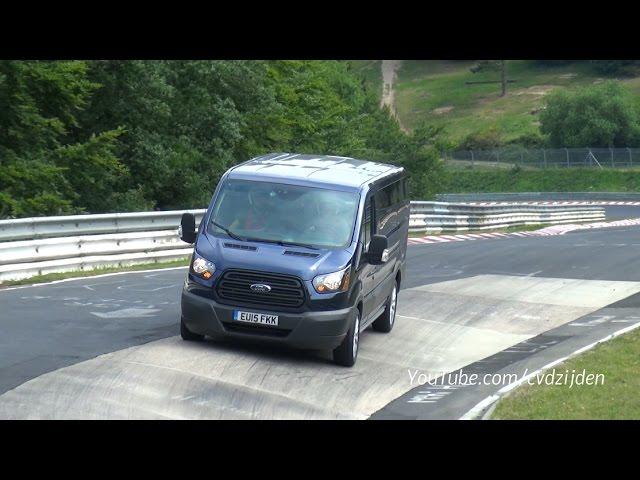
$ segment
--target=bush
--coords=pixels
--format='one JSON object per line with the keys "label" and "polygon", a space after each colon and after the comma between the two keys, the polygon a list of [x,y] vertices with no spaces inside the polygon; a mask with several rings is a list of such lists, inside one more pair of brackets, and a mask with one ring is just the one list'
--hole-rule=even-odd
{"label": "bush", "polygon": [[506,146],[515,145],[527,148],[542,148],[546,146],[547,140],[542,136],[539,133],[531,132],[522,135],[505,143]]}
{"label": "bush", "polygon": [[490,128],[488,129],[470,133],[459,145],[459,149],[468,150],[476,149],[481,150],[492,149],[501,146],[502,142],[500,133],[494,128]]}
{"label": "bush", "polygon": [[638,60],[594,60],[592,62],[596,71],[604,75],[611,76],[615,75],[622,76],[631,76],[637,73],[640,63]]}
{"label": "bush", "polygon": [[564,90],[558,90],[550,93],[546,99],[546,108],[540,113],[541,133],[548,135],[551,146],[558,147],[624,147],[638,145],[640,137],[640,126],[638,112],[630,92],[617,82],[610,81],[603,84],[572,92]]}

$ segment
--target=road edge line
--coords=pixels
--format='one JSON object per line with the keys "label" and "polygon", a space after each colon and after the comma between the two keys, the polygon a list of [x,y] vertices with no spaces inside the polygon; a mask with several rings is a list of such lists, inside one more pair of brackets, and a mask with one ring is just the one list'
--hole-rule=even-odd
{"label": "road edge line", "polygon": [[183,266],[162,268],[143,270],[135,270],[120,272],[115,272],[96,275],[82,276],[56,280],[50,282],[36,283],[28,285],[23,285],[11,287],[0,288],[0,293],[6,291],[35,287],[51,285],[60,283],[85,279],[89,279],[120,275],[138,273],[147,273],[183,269],[188,268],[188,264]]}
{"label": "road edge line", "polygon": [[530,378],[543,372],[556,365],[576,356],[594,348],[598,345],[609,341],[621,335],[640,328],[640,321],[638,323],[625,327],[612,333],[565,356],[551,362],[518,380],[507,385],[498,390],[495,394],[486,397],[460,417],[459,420],[469,420],[486,419],[483,414],[487,411],[503,397],[512,390],[521,385]]}

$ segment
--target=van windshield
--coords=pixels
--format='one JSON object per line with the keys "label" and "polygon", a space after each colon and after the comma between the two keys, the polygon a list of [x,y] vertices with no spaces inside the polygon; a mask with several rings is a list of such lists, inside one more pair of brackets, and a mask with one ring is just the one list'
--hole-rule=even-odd
{"label": "van windshield", "polygon": [[357,193],[302,186],[256,181],[229,179],[224,183],[216,200],[208,227],[210,233],[221,233],[247,240],[300,244],[319,247],[344,248],[350,244],[359,198]]}

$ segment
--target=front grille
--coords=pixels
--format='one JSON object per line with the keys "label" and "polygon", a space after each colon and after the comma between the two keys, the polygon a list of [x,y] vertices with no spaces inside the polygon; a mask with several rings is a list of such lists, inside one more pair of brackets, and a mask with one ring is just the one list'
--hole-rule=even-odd
{"label": "front grille", "polygon": [[[302,306],[305,300],[304,287],[301,281],[294,276],[247,270],[234,269],[225,271],[217,285],[216,291],[221,302],[236,305],[243,305],[285,308],[298,308]],[[251,290],[250,286],[254,284],[265,284],[271,287],[271,291],[262,293]]]}

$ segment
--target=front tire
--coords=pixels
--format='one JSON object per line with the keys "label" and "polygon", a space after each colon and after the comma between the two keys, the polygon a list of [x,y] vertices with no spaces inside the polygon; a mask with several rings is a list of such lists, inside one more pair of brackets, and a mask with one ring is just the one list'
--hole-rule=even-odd
{"label": "front tire", "polygon": [[385,333],[390,332],[394,326],[397,308],[397,299],[398,283],[395,281],[384,312],[379,318],[374,321],[372,325],[374,330]]}
{"label": "front tire", "polygon": [[355,317],[353,322],[341,344],[337,348],[333,350],[333,359],[335,363],[347,367],[352,367],[356,361],[359,348],[360,326],[360,311],[356,309]]}
{"label": "front tire", "polygon": [[180,333],[183,340],[188,341],[201,341],[204,339],[204,335],[197,334],[190,331],[184,322],[184,319],[181,318],[180,329]]}

